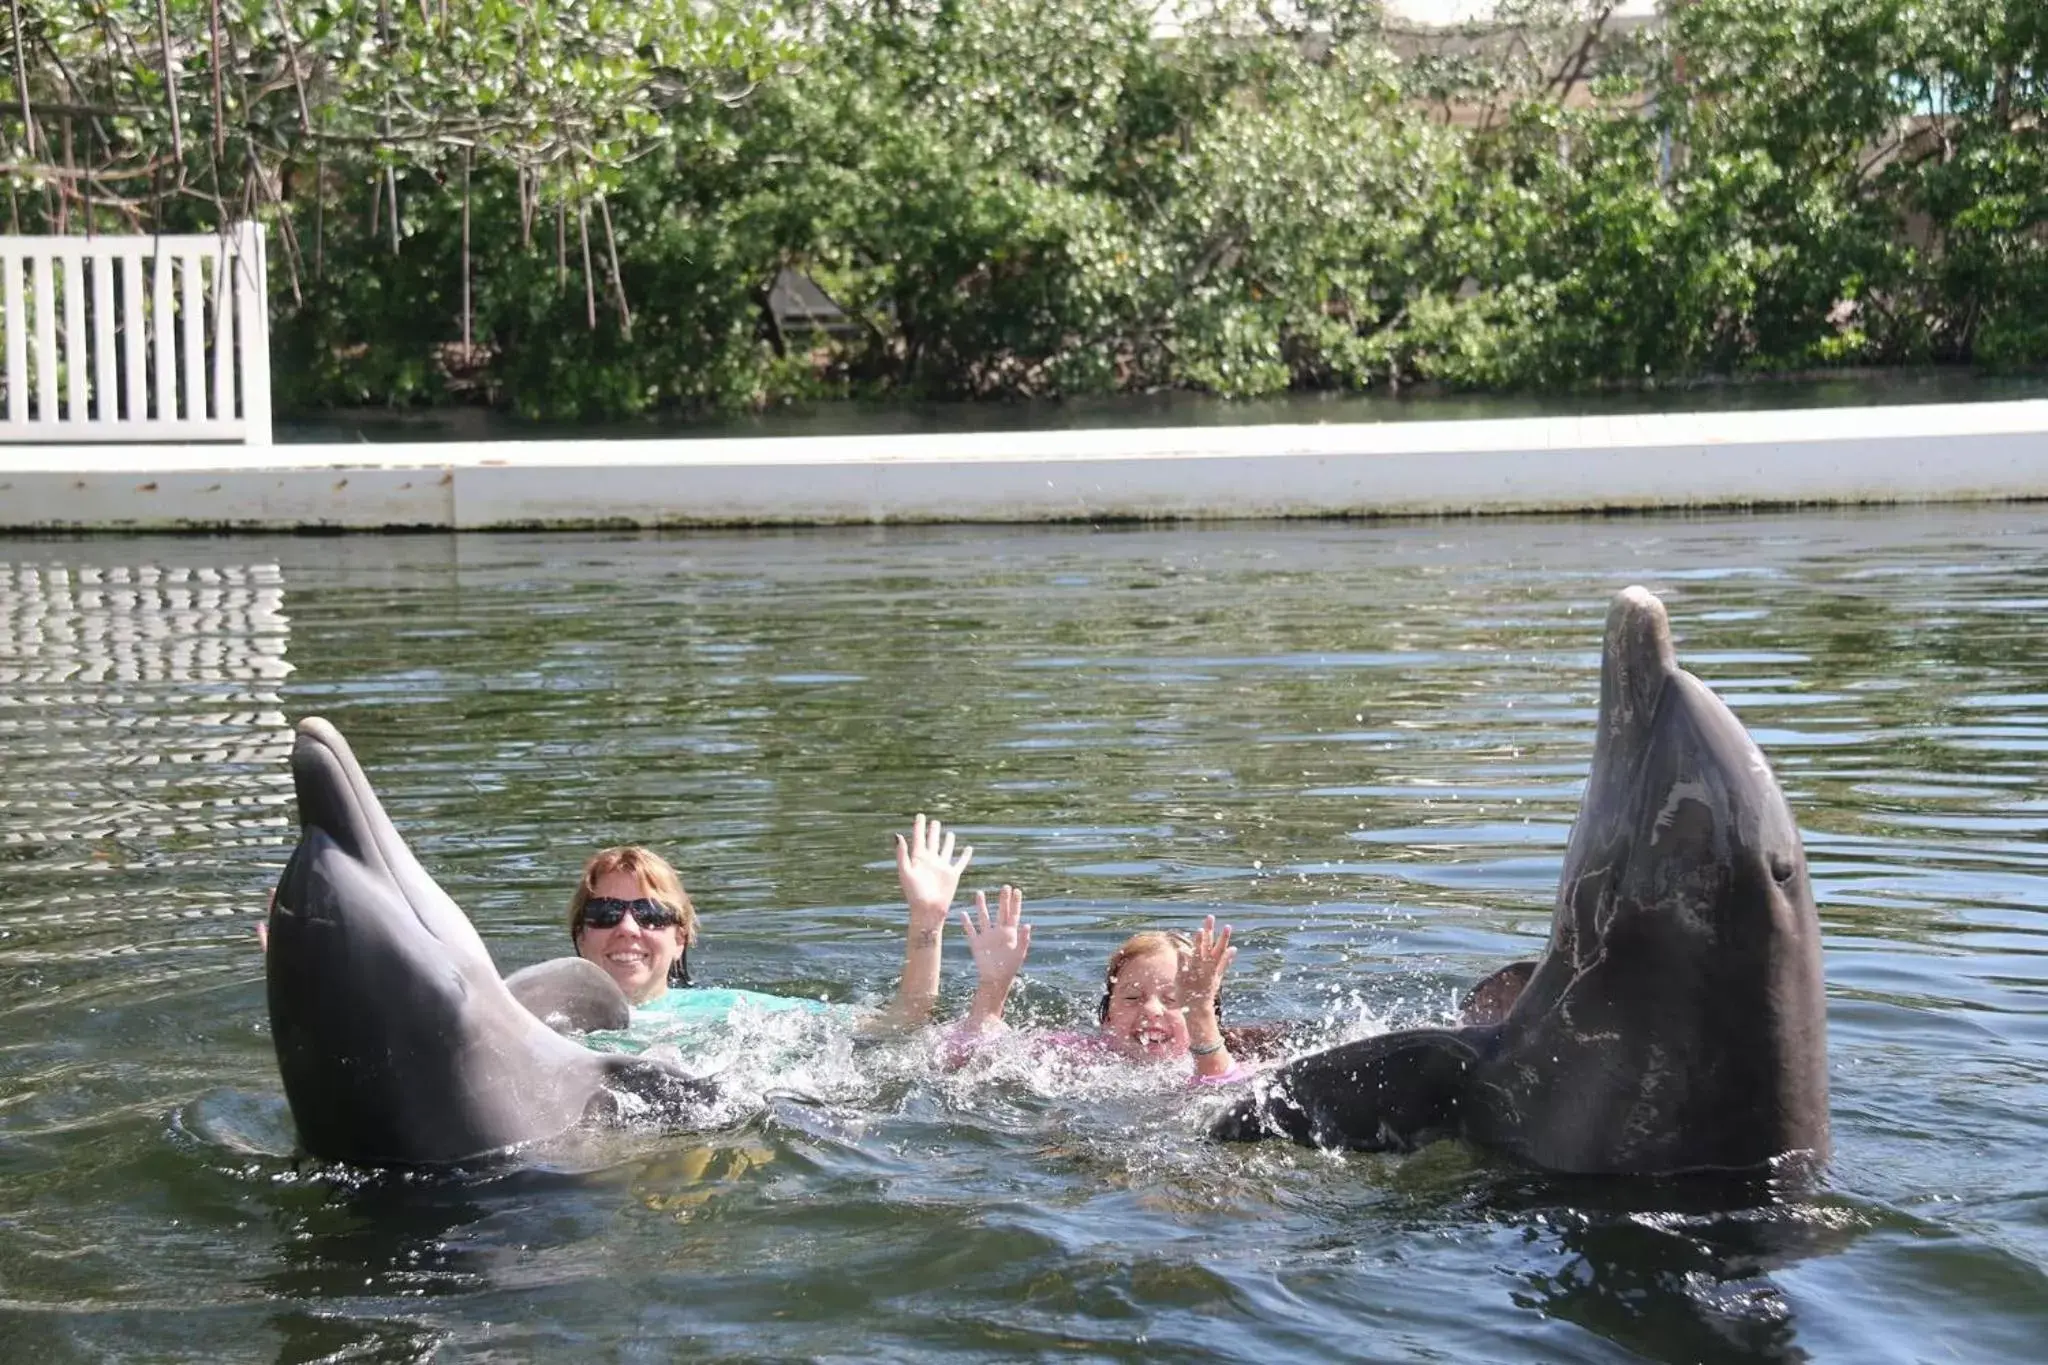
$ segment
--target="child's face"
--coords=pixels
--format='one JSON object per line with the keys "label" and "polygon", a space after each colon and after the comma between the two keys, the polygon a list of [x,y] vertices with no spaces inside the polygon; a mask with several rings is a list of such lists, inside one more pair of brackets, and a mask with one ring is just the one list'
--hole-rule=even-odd
{"label": "child's face", "polygon": [[1177,989],[1178,959],[1174,951],[1162,950],[1125,960],[1111,985],[1108,1011],[1102,1024],[1105,1032],[1124,1055],[1149,1060],[1168,1059],[1186,1054],[1189,1042],[1187,1023]]}

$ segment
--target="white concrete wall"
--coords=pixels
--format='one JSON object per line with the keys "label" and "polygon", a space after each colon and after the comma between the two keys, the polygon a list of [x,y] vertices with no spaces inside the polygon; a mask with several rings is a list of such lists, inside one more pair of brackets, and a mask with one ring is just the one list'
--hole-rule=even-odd
{"label": "white concrete wall", "polygon": [[15,529],[489,528],[1339,516],[2048,498],[2048,399],[2020,402],[1643,416],[816,438],[593,440],[273,446],[0,446],[0,527]]}

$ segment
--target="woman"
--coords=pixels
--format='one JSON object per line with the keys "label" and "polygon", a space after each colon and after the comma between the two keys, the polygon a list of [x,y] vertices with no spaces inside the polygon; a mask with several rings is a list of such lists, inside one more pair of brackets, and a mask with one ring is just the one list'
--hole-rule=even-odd
{"label": "woman", "polygon": [[658,855],[641,846],[619,846],[602,850],[588,859],[569,903],[569,930],[578,955],[595,963],[609,974],[633,1006],[643,1006],[663,996],[671,986],[690,986],[688,951],[699,935],[695,909],[672,865]]}
{"label": "woman", "polygon": [[[636,1010],[722,1014],[742,1003],[764,1010],[823,1009],[821,1002],[748,991],[694,987],[687,954],[699,937],[698,915],[674,868],[662,857],[639,845],[603,849],[587,862],[569,904],[569,929],[577,954],[607,971]],[[954,836],[919,813],[909,840],[896,835],[897,872],[909,911],[905,962],[895,1000],[878,1022],[888,1026],[923,1019],[936,997],[942,935],[959,878],[973,856],[971,846],[956,851]]]}
{"label": "woman", "polygon": [[[824,1010],[823,1002],[743,990],[695,987],[687,956],[699,937],[698,915],[674,868],[663,857],[641,846],[615,846],[590,857],[570,899],[568,926],[577,955],[597,965],[616,983],[633,1009],[700,1017],[723,1016],[742,1003],[763,1011]],[[894,1031],[923,1023],[937,997],[943,933],[960,876],[973,857],[971,845],[955,851],[955,838],[940,822],[918,814],[910,838],[895,836],[898,879],[909,910],[904,965],[893,1004],[863,1022],[863,1032]],[[267,920],[254,926],[260,949],[267,950]]]}

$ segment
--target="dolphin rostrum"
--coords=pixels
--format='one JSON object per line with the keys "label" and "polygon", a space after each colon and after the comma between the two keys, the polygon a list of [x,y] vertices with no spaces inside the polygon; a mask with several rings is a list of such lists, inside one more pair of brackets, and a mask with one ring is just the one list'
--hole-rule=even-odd
{"label": "dolphin rostrum", "polygon": [[1398,1031],[1308,1055],[1280,1069],[1215,1122],[1213,1136],[1230,1141],[1277,1135],[1319,1146],[1401,1151],[1455,1136],[1550,1172],[1659,1175],[1698,1170],[1818,1169],[1830,1151],[1822,940],[1799,833],[1765,758],[1733,714],[1703,683],[1677,666],[1663,603],[1638,586],[1617,595],[1608,614],[1592,768],[1566,852],[1549,943],[1522,986],[1515,968],[1488,978],[1461,1027]]}
{"label": "dolphin rostrum", "polygon": [[[281,877],[270,915],[265,963],[272,1035],[289,1106],[306,1152],[323,1159],[373,1166],[430,1167],[467,1161],[561,1133],[587,1118],[649,1113],[677,1118],[702,1109],[715,1095],[711,1087],[657,1061],[592,1051],[555,1032],[506,986],[469,918],[421,867],[385,812],[343,737],[324,719],[299,722],[291,764],[303,834]],[[552,969],[525,977],[521,988],[563,1020],[616,1022],[625,1016],[624,1000],[603,972]]]}

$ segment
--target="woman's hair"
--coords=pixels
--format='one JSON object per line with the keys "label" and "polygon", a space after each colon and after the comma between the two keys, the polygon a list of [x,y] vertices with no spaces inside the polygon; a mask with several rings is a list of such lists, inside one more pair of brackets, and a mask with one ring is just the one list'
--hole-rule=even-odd
{"label": "woman's hair", "polygon": [[670,969],[668,983],[671,987],[691,985],[687,953],[699,937],[697,915],[675,869],[663,858],[642,846],[617,846],[601,850],[587,861],[570,902],[568,923],[573,943],[581,937],[585,910],[599,880],[617,871],[639,879],[648,897],[672,910],[677,918],[682,951]]}
{"label": "woman's hair", "polygon": [[[1118,975],[1126,964],[1135,959],[1162,952],[1171,952],[1178,960],[1192,953],[1192,943],[1186,935],[1175,931],[1151,931],[1139,932],[1125,940],[1111,956],[1105,975],[1104,991],[1099,1005],[1098,1022],[1106,1021]],[[1215,1004],[1219,1025],[1222,1018],[1222,992],[1219,986]]]}

